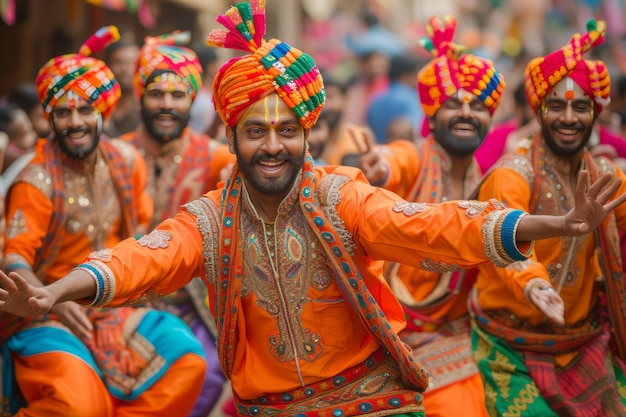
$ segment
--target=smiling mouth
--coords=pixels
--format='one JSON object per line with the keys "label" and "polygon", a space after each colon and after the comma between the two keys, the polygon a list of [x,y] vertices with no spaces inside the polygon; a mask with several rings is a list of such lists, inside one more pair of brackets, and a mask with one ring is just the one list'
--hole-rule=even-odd
{"label": "smiling mouth", "polygon": [[451,128],[451,130],[457,134],[464,136],[470,135],[474,135],[477,131],[476,127],[472,124],[468,123],[455,123]]}

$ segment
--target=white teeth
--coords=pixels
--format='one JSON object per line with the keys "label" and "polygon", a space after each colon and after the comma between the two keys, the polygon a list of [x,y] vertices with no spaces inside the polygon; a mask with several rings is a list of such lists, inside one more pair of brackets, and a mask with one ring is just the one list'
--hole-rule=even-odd
{"label": "white teeth", "polygon": [[464,123],[459,123],[452,126],[456,129],[461,130],[474,130],[474,126],[470,124]]}
{"label": "white teeth", "polygon": [[282,161],[275,162],[267,161],[263,161],[265,162],[260,162],[260,164],[265,166],[272,167],[278,166],[282,164]]}
{"label": "white teeth", "polygon": [[565,135],[573,135],[577,133],[577,130],[573,129],[558,129],[557,131],[562,134]]}

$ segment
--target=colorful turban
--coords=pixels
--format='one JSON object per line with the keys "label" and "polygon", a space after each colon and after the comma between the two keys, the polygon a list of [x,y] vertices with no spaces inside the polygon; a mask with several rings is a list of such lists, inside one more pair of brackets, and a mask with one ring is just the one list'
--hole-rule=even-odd
{"label": "colorful turban", "polygon": [[81,97],[89,102],[94,109],[100,112],[105,119],[110,115],[119,100],[121,93],[121,89],[112,72],[104,62],[89,56],[92,53],[103,49],[120,38],[118,29],[114,26],[108,26],[100,29],[83,44],[79,50],[78,54],[67,54],[50,59],[39,71],[36,78],[37,93],[44,110],[44,116],[48,118],[59,99],[69,91],[73,91]]}
{"label": "colorful turban", "polygon": [[604,42],[606,29],[606,22],[591,20],[587,24],[587,34],[574,34],[568,43],[562,48],[544,57],[539,57],[530,61],[525,70],[525,87],[528,100],[534,110],[538,109],[541,102],[556,84],[566,77],[572,78],[595,103],[598,113],[610,102],[610,78],[608,70],[602,61],[587,60],[583,59],[583,54],[592,48]]}
{"label": "colorful turban", "polygon": [[452,43],[457,25],[456,19],[451,16],[444,16],[443,25],[439,18],[431,17],[426,27],[429,36],[420,40],[421,45],[436,57],[424,66],[418,74],[417,80],[418,90],[423,110],[427,117],[432,117],[446,100],[463,89],[477,96],[485,104],[492,116],[500,101],[505,85],[504,78],[495,68],[490,60],[482,58],[469,54],[463,54],[466,48]]}
{"label": "colorful turban", "polygon": [[225,14],[215,19],[225,27],[227,31],[215,29],[211,31],[207,39],[207,45],[236,49],[253,53],[231,59],[219,69],[213,84],[213,97],[216,109],[224,123],[231,127],[235,126],[242,112],[252,104],[275,92],[299,119],[300,124],[307,130],[314,125],[325,102],[325,97],[322,78],[314,61],[309,55],[274,38],[267,43],[263,38],[265,31],[265,0],[250,0],[250,2],[240,2],[230,8]]}
{"label": "colorful turban", "polygon": [[147,81],[156,70],[170,71],[178,75],[188,88],[193,100],[202,83],[203,69],[196,54],[190,49],[182,46],[190,41],[192,34],[188,31],[174,31],[174,32],[156,37],[145,37],[143,46],[140,51],[133,82],[135,93],[138,97],[143,96]]}

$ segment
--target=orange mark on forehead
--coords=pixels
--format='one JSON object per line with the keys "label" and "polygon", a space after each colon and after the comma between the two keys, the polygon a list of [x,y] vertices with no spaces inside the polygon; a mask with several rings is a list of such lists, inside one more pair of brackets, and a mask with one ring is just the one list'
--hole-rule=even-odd
{"label": "orange mark on forehead", "polygon": [[472,99],[472,94],[465,90],[462,89],[458,91],[457,96],[458,100],[462,103],[471,103]]}
{"label": "orange mark on forehead", "polygon": [[146,86],[146,91],[151,90],[157,90],[165,92],[184,91],[189,93],[189,88],[184,82],[182,78],[176,74],[168,72],[159,75],[151,82]]}

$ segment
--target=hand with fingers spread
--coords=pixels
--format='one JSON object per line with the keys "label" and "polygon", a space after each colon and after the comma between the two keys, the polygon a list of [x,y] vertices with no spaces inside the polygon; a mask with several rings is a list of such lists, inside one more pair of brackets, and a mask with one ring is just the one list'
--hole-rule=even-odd
{"label": "hand with fingers spread", "polygon": [[613,175],[610,173],[606,173],[586,190],[589,177],[589,171],[583,170],[578,179],[575,196],[575,207],[566,214],[564,220],[564,235],[569,236],[575,236],[591,232],[602,224],[608,214],[616,207],[626,201],[626,194],[620,195],[611,200],[615,195],[621,184],[621,179],[613,180]]}
{"label": "hand with fingers spread", "polygon": [[346,127],[360,154],[359,161],[359,166],[362,171],[368,180],[372,185],[379,186],[383,185],[386,181],[389,173],[388,163],[380,151],[380,146],[374,144],[373,134],[370,130],[354,124],[351,124]]}
{"label": "hand with fingers spread", "polygon": [[35,317],[48,313],[56,301],[54,295],[49,291],[47,287],[37,287],[32,285],[22,276],[16,272],[12,272],[8,275],[0,270],[0,310],[15,315],[25,317]]}
{"label": "hand with fingers spread", "polygon": [[519,242],[550,238],[556,236],[579,236],[591,232],[602,224],[611,211],[621,204],[626,201],[626,194],[622,194],[613,199],[622,182],[620,179],[614,180],[612,173],[606,173],[587,189],[587,185],[589,178],[589,172],[583,169],[578,179],[575,195],[575,206],[565,216],[553,216],[537,215],[525,216],[520,220],[515,239]]}

